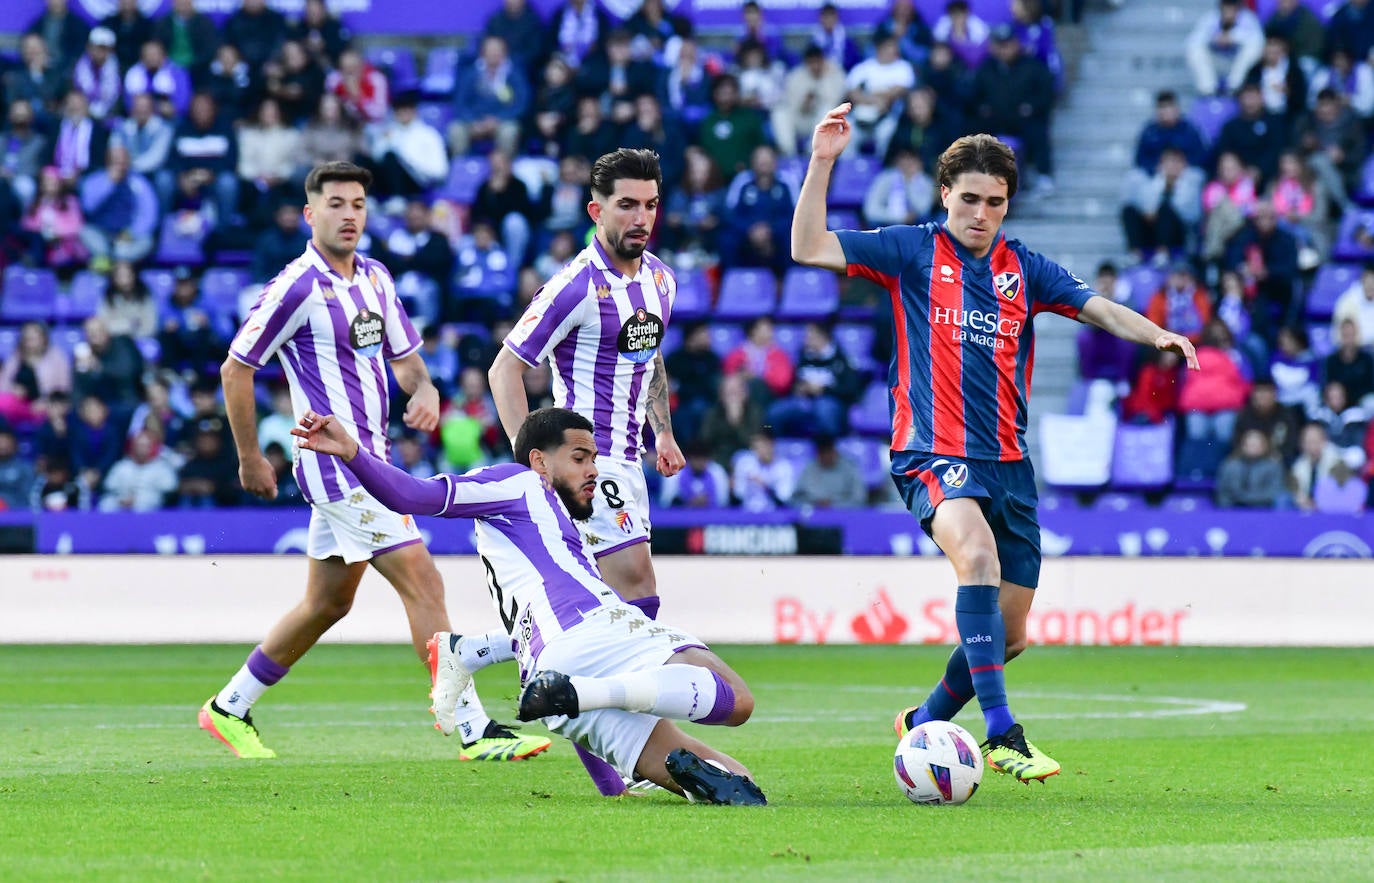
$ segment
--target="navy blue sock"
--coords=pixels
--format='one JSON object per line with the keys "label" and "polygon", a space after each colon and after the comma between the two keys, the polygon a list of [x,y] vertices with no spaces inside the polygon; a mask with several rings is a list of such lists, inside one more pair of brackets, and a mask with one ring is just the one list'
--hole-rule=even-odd
{"label": "navy blue sock", "polygon": [[961,585],[958,589],[955,610],[956,623],[975,692],[984,715],[988,736],[1000,735],[1014,723],[1008,708],[1003,669],[1005,658],[1005,627],[998,602],[998,587],[982,585]]}
{"label": "navy blue sock", "polygon": [[931,720],[952,720],[974,695],[974,686],[962,644],[956,647],[949,657],[944,676],[921,706],[911,717],[911,725],[915,726]]}
{"label": "navy blue sock", "polygon": [[655,620],[660,607],[661,601],[659,596],[654,595],[628,600],[627,603],[639,609],[651,620]]}

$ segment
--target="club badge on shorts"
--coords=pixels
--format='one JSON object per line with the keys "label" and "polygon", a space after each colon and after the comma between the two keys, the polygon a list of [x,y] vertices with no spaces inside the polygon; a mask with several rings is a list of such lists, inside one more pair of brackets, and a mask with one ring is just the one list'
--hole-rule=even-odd
{"label": "club badge on shorts", "polygon": [[951,488],[957,489],[963,486],[967,480],[968,476],[968,468],[966,464],[960,463],[953,463],[944,470],[941,476],[942,482]]}

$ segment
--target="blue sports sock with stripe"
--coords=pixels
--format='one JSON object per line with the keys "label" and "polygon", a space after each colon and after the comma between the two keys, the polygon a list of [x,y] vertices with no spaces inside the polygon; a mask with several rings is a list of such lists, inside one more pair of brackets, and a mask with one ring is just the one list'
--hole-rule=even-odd
{"label": "blue sports sock with stripe", "polygon": [[984,716],[989,736],[1001,735],[1015,722],[1008,708],[1003,669],[1005,658],[1005,626],[998,602],[998,587],[983,585],[961,585],[958,589],[955,610],[956,623],[972,683]]}
{"label": "blue sports sock with stripe", "polygon": [[948,660],[944,676],[918,710],[911,715],[910,723],[913,727],[932,720],[952,720],[974,695],[974,687],[962,644],[954,649]]}

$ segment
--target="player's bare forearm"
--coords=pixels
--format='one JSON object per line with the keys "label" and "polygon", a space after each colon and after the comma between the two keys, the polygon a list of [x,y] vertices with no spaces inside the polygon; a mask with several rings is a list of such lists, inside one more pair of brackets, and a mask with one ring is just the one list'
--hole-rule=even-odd
{"label": "player's bare forearm", "polygon": [[440,402],[438,390],[433,384],[426,365],[417,351],[406,356],[392,361],[391,366],[399,386],[410,395],[403,417],[404,425],[422,432],[431,432],[438,426]]}
{"label": "player's bare forearm", "polygon": [[1185,337],[1164,329],[1140,313],[1112,301],[1100,295],[1095,295],[1089,299],[1080,312],[1080,318],[1122,339],[1164,350],[1171,350],[1181,355],[1190,369],[1199,368],[1194,345]]}
{"label": "player's bare forearm", "polygon": [[651,426],[657,438],[668,438],[673,436],[669,400],[669,379],[661,351],[654,358],[654,373],[647,392],[646,407],[647,415]]}
{"label": "player's bare forearm", "polygon": [[528,366],[507,347],[502,346],[489,371],[489,385],[502,427],[513,446],[520,427],[528,415],[528,403],[523,382],[523,376]]}
{"label": "player's bare forearm", "polygon": [[390,365],[399,387],[410,396],[414,396],[416,392],[426,386],[433,386],[427,367],[418,351],[411,353],[404,357],[390,361]]}
{"label": "player's bare forearm", "polygon": [[227,416],[240,460],[259,454],[259,443],[257,429],[257,411],[254,390],[255,370],[231,356],[222,364],[220,372]]}
{"label": "player's bare forearm", "polygon": [[826,193],[834,164],[850,139],[850,126],[846,118],[851,106],[847,102],[829,111],[816,126],[813,133],[811,157],[794,212],[791,234],[791,251],[793,259],[800,263],[840,272],[847,268],[844,253],[837,236],[826,228]]}

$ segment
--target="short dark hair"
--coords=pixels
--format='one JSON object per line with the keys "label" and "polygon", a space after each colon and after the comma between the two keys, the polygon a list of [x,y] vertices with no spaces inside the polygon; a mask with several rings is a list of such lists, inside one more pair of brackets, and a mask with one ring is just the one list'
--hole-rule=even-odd
{"label": "short dark hair", "polygon": [[526,417],[517,434],[514,449],[515,460],[525,466],[530,466],[530,455],[533,450],[549,451],[565,444],[565,431],[581,429],[590,433],[594,431],[593,424],[583,416],[565,408],[547,407],[532,412]]}
{"label": "short dark hair", "polygon": [[591,188],[596,196],[609,197],[614,191],[616,181],[621,179],[636,180],[654,180],[661,193],[663,180],[659,157],[655,151],[645,148],[620,148],[598,158],[592,166],[591,175]]}
{"label": "short dark hair", "polygon": [[1155,99],[1156,105],[1173,104],[1178,104],[1178,97],[1176,92],[1170,89],[1166,89],[1158,92]]}
{"label": "short dark hair", "polygon": [[954,142],[941,154],[937,163],[936,176],[937,183],[943,187],[953,187],[954,181],[964,173],[980,173],[1003,179],[1006,183],[1008,200],[1017,193],[1018,175],[1015,154],[1008,145],[991,135],[984,134],[962,136]]}
{"label": "short dark hair", "polygon": [[313,167],[306,177],[304,187],[307,199],[312,195],[322,194],[324,185],[331,182],[356,182],[362,186],[365,193],[369,191],[373,181],[373,174],[365,168],[346,161],[336,161],[321,164]]}

